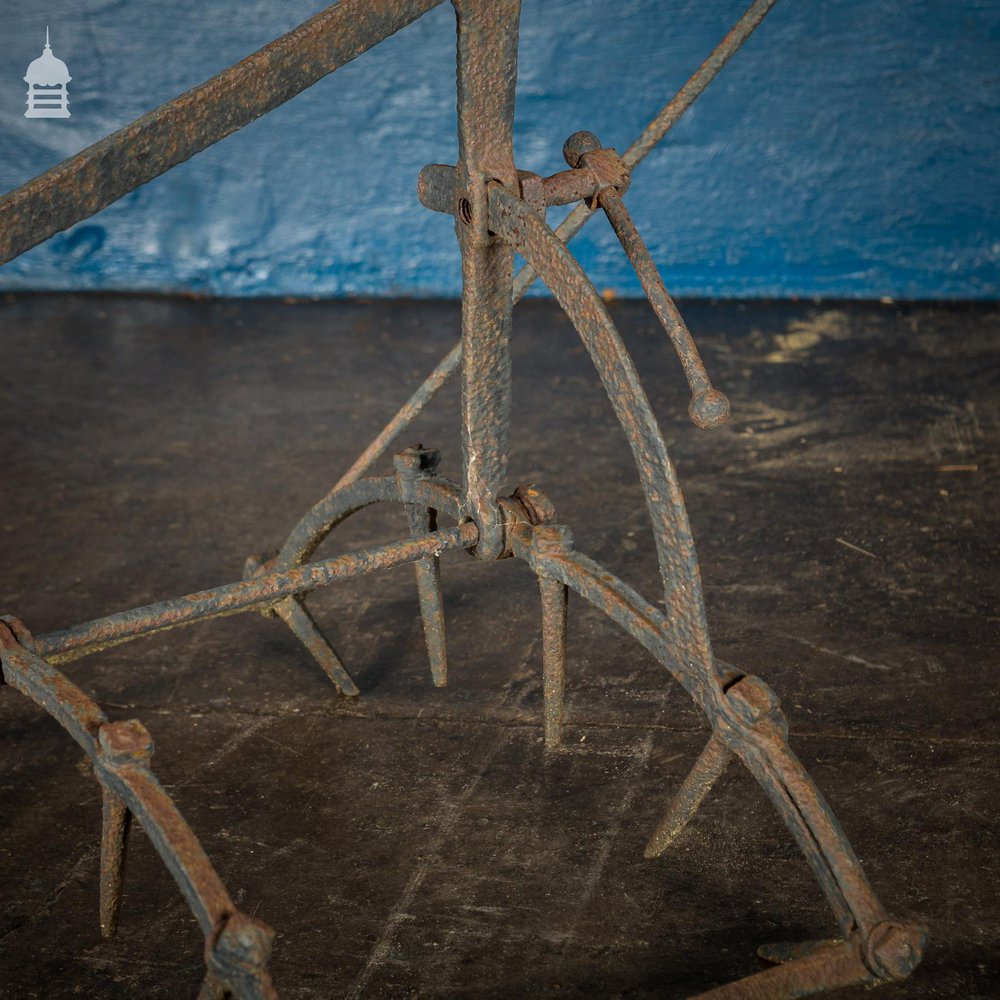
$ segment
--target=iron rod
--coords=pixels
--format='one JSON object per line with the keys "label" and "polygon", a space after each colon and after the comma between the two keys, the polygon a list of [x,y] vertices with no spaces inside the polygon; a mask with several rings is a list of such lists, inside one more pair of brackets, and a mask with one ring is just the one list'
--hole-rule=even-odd
{"label": "iron rod", "polygon": [[691,1000],[787,1000],[854,985],[872,982],[875,978],[863,961],[860,948],[856,941],[847,941],[814,952],[698,995]]}
{"label": "iron rod", "polygon": [[183,161],[261,117],[437,6],[442,0],[342,0],[212,78],[164,104],[0,198],[0,264],[5,263],[58,232],[90,216]]}
{"label": "iron rod", "polygon": [[[422,624],[432,680],[436,687],[447,686],[447,659],[446,626],[444,611],[439,558],[434,557],[418,561],[414,565]],[[407,517],[413,537],[419,537],[436,529],[436,510],[416,504],[406,504]]]}
{"label": "iron rod", "polygon": [[498,492],[505,484],[508,468],[511,385],[510,347],[514,250],[489,230],[489,184],[497,180],[513,191],[518,188],[512,141],[520,0],[454,0],[458,27],[457,65],[459,154],[456,172],[455,230],[462,256],[462,400],[463,509],[480,528],[477,556],[488,561],[499,557],[503,547],[503,526],[497,503]]}
{"label": "iron rod", "polygon": [[600,203],[640,282],[658,319],[671,340],[679,359],[692,395],[692,397],[713,388],[696,345],[676,305],[664,286],[655,263],[618,193],[607,189],[600,194]]}
{"label": "iron rod", "polygon": [[56,662],[82,650],[92,651],[155,632],[191,624],[197,621],[255,610],[273,603],[278,599],[300,594],[337,581],[412,562],[452,549],[471,548],[479,540],[475,524],[467,523],[415,539],[408,539],[305,565],[296,569],[266,575],[119,613],[61,630],[36,636],[35,640],[39,655]]}

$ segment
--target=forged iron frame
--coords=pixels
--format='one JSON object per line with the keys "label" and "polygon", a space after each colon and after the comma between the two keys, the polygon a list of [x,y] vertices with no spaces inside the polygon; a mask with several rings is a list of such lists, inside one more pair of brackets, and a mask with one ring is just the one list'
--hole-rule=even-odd
{"label": "forged iron frame", "polygon": [[[755,0],[710,56],[621,157],[587,132],[569,137],[563,151],[570,169],[544,179],[515,168],[512,137],[520,0],[453,0],[458,20],[459,161],[456,167],[430,165],[421,172],[419,195],[426,207],[452,214],[463,261],[462,338],[332,489],[304,516],[276,555],[248,559],[242,581],[34,637],[16,617],[0,619],[1,679],[31,698],[61,723],[90,757],[103,792],[100,919],[105,936],[117,928],[129,820],[140,820],[205,933],[207,974],[200,997],[269,1000],[277,996],[267,968],[273,932],[236,909],[193,834],[149,769],[153,741],[139,721],[113,722],[53,665],[168,628],[253,609],[279,617],[300,638],[343,695],[359,694],[349,674],[304,607],[304,596],[317,587],[404,563],[414,563],[433,682],[442,686],[448,679],[438,559],[448,549],[466,549],[478,559],[522,558],[538,577],[542,609],[545,748],[557,747],[562,727],[568,593],[571,589],[612,618],[668,669],[706,714],[713,732],[647,845],[646,857],[660,855],[694,814],[733,756],[738,757],[766,791],[802,850],[837,918],[839,939],[761,948],[773,967],[703,995],[719,998],[794,997],[851,984],[903,978],[920,962],[926,934],[917,924],[891,920],[875,896],[836,818],[790,747],[778,700],[766,683],[716,661],[711,648],[694,545],[679,484],[639,377],[602,301],[565,245],[599,207],[606,213],[681,360],[692,391],[691,417],[699,426],[713,426],[728,417],[728,400],[711,386],[693,341],[621,201],[632,170],[676,122],[762,20],[776,0]],[[649,511],[665,596],[666,614],[575,548],[544,495],[530,485],[503,496],[508,474],[511,309],[537,275],[542,278],[573,322],[590,354],[632,448]],[[0,199],[0,263],[10,260],[269,111],[420,16],[443,0],[342,0],[268,46]],[[461,367],[463,476],[459,485],[438,474],[438,453],[418,446],[396,455],[394,477],[362,478],[451,375]],[[311,562],[318,545],[349,515],[377,501],[403,503],[411,537],[351,554]],[[579,202],[555,232],[544,221],[546,205]],[[437,529],[439,512],[457,522],[454,528]],[[515,278],[514,251],[528,262]]]}

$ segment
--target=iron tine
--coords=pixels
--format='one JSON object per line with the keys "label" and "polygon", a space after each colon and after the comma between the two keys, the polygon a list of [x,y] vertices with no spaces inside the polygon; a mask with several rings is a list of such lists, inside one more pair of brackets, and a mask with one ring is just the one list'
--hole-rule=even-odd
{"label": "iron tine", "polygon": [[[447,685],[447,661],[445,623],[442,594],[439,557],[430,557],[414,564],[421,616],[433,684],[439,688]],[[436,530],[436,510],[413,504],[406,504],[411,533],[415,536]]]}
{"label": "iron tine", "polygon": [[99,916],[101,933],[104,938],[114,937],[117,931],[121,906],[127,844],[132,816],[124,801],[106,785],[103,784],[101,858],[100,863]]}
{"label": "iron tine", "polygon": [[527,506],[530,520],[534,523],[531,534],[531,546],[540,592],[542,615],[543,703],[545,750],[553,750],[559,748],[565,714],[565,688],[568,600],[569,588],[563,581],[541,570],[538,564],[547,557],[563,558],[572,550],[572,535],[566,526],[548,523],[554,513],[549,502],[533,486],[519,486],[513,495]]}
{"label": "iron tine", "polygon": [[[565,711],[564,705],[565,687],[568,606],[569,588],[561,581],[538,571],[542,616],[543,702],[545,749],[558,749],[560,744]],[[532,546],[536,553],[543,557],[547,555],[562,556],[572,548],[572,539],[568,529],[561,525],[537,524],[532,532]],[[529,487],[525,495],[534,499],[536,493]]]}
{"label": "iron tine", "polygon": [[732,751],[713,733],[668,808],[644,849],[644,857],[651,859],[661,855],[692,818],[715,783],[722,774],[733,756]]}
{"label": "iron tine", "polygon": [[559,581],[539,574],[539,582],[542,610],[543,691],[544,703],[544,736],[546,749],[556,749],[560,746],[564,714],[568,596],[568,587]]}
{"label": "iron tine", "polygon": [[275,612],[304,645],[333,683],[340,694],[346,697],[358,697],[360,691],[334,649],[322,633],[299,597],[291,596],[277,603],[274,607]]}
{"label": "iron tine", "polygon": [[[421,617],[433,684],[439,688],[447,685],[446,635],[440,572],[439,556],[431,556],[414,563]],[[411,537],[417,539],[437,530],[437,510],[422,503],[414,502],[413,494],[419,482],[435,478],[440,460],[440,453],[435,449],[427,449],[418,444],[395,455],[394,462],[399,498],[403,501]]]}

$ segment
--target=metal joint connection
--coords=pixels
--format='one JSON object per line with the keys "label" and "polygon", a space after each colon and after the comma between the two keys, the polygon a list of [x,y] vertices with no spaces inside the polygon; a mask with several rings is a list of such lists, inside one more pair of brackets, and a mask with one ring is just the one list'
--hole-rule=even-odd
{"label": "metal joint connection", "polygon": [[919,924],[890,921],[886,921],[875,926],[868,935],[865,951],[865,961],[873,973],[881,979],[896,981],[908,977],[920,962],[927,942],[927,930]]}
{"label": "metal joint connection", "polygon": [[777,735],[782,741],[788,738],[788,725],[776,694],[762,679],[754,675],[745,675],[724,688],[720,714],[718,718],[720,730],[727,739],[734,741],[744,740],[750,732]]}

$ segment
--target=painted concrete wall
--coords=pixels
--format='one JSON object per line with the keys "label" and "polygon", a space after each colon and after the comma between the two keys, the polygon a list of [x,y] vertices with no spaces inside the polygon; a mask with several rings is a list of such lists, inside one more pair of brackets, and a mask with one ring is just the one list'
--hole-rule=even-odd
{"label": "painted concrete wall", "polygon": [[[627,201],[672,289],[683,295],[802,295],[989,298],[1000,293],[1000,8],[996,0],[783,0],[664,145],[640,167]],[[457,256],[450,220],[420,208],[415,195],[416,174],[425,162],[454,162],[454,12],[447,4],[273,113],[70,231],[0,269],[0,288],[178,289],[237,295],[453,295],[459,291]],[[257,48],[316,11],[322,0],[212,0],[51,0],[43,7],[25,0],[2,0],[4,33],[0,38],[0,189],[10,189]],[[545,173],[561,168],[560,144],[570,132],[586,127],[622,150],[738,17],[744,0],[524,0],[516,143],[519,166]],[[24,119],[24,69],[40,52],[49,22],[54,52],[69,64],[72,119],[52,121]],[[594,220],[572,246],[599,287],[638,295],[638,286],[603,220]]]}

